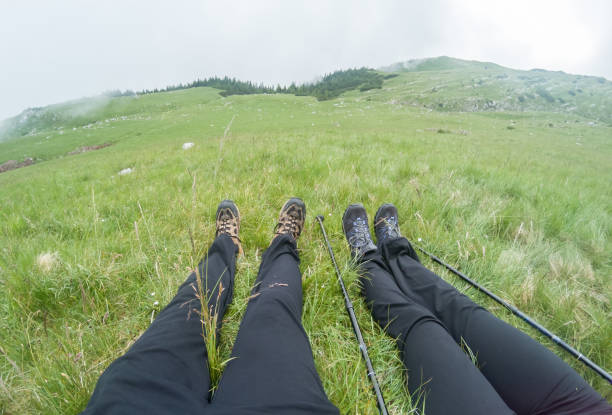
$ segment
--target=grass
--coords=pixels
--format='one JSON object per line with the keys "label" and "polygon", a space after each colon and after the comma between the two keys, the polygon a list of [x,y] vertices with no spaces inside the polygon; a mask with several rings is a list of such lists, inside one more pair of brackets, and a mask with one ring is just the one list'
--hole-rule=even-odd
{"label": "grass", "polygon": [[[308,212],[306,227],[299,242],[304,293],[303,323],[311,341],[315,362],[329,399],[344,413],[376,413],[376,406],[339,289],[314,215],[325,214],[326,226],[391,413],[406,413],[412,410],[403,368],[395,344],[372,320],[355,284],[357,275],[341,230],[340,218],[347,204],[361,201],[372,215],[384,201],[398,205],[402,232],[539,321],[608,371],[612,370],[611,270],[612,196],[608,187],[612,176],[612,129],[573,114],[538,112],[459,113],[397,103],[424,74],[405,73],[386,82],[383,90],[348,93],[332,101],[318,102],[313,98],[276,95],[219,97],[213,89],[201,88],[115,100],[95,114],[99,122],[88,127],[50,128],[29,136],[0,143],[2,159],[36,157],[40,163],[0,175],[0,414],[74,414],[84,408],[101,372],[140,336],[199,260],[214,237],[214,212],[219,201],[231,197],[239,206],[243,219],[240,234],[246,254],[238,260],[234,298],[218,340],[218,368],[229,356],[263,252],[268,245],[280,206],[290,195],[304,198]],[[611,402],[612,388],[509,313],[434,264],[423,262],[496,315],[534,336],[569,363]],[[75,147],[113,142],[112,147],[67,157]],[[181,150],[183,142],[195,142],[193,149]],[[134,170],[129,176],[117,173],[128,166]]]}

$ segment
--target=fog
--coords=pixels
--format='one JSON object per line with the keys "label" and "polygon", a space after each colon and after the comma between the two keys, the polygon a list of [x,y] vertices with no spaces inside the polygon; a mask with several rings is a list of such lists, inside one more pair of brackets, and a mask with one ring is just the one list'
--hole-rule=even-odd
{"label": "fog", "polygon": [[369,1],[212,1],[178,0],[174,2],[117,0],[95,1],[84,0],[18,1],[0,0],[0,120],[15,115],[27,107],[41,106],[117,89],[149,89],[216,75],[272,84],[308,81],[337,69],[362,66],[377,67],[411,59],[444,55],[492,62],[518,69],[542,68],[612,78],[612,2],[604,0],[568,1],[485,1]]}

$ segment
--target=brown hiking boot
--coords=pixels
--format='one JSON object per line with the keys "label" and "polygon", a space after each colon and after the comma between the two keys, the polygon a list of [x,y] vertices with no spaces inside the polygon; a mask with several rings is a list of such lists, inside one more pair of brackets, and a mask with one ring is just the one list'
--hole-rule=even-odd
{"label": "brown hiking boot", "polygon": [[238,208],[232,200],[223,200],[218,206],[216,214],[216,235],[225,234],[231,237],[233,241],[237,246],[239,255],[243,254],[241,242],[238,235],[240,226],[240,216]]}
{"label": "brown hiking boot", "polygon": [[275,228],[275,234],[272,240],[273,240],[278,236],[284,234],[289,234],[297,241],[304,226],[306,214],[306,208],[304,202],[299,198],[294,197],[288,200],[281,209],[279,216],[279,220]]}

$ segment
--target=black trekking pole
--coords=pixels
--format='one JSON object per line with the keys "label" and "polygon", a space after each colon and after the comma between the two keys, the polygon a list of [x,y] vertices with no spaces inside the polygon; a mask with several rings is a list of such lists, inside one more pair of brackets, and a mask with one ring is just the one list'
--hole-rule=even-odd
{"label": "black trekking pole", "polygon": [[511,305],[450,265],[447,264],[439,258],[420,247],[409,242],[415,247],[435,262],[441,265],[451,272],[459,277],[480,291],[485,294],[523,320],[577,359],[612,384],[612,376],[581,353],[569,345],[556,335],[548,330],[515,307]]}
{"label": "black trekking pole", "polygon": [[381,415],[388,415],[388,413],[371,361],[368,354],[367,347],[363,339],[362,334],[355,315],[352,303],[344,284],[333,253],[332,248],[328,239],[323,223],[324,218],[321,214],[316,217],[318,221],[333,265],[345,300],[345,306],[350,318],[354,332],[359,343],[359,347],[367,368],[369,377],[376,395],[379,410]]}

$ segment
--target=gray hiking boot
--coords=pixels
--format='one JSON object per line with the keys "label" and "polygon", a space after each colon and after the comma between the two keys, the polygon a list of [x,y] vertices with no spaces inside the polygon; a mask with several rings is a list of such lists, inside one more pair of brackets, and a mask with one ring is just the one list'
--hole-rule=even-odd
{"label": "gray hiking boot", "polygon": [[368,223],[367,213],[363,205],[359,204],[351,204],[346,210],[342,218],[343,229],[353,256],[359,258],[366,254],[368,252],[376,250],[376,246],[373,242],[370,233]]}
{"label": "gray hiking boot", "polygon": [[273,240],[280,235],[289,234],[297,241],[303,229],[306,215],[306,207],[304,203],[300,198],[295,197],[288,200],[283,206],[280,212],[278,222],[275,228]]}
{"label": "gray hiking boot", "polygon": [[378,210],[375,216],[374,228],[378,246],[384,241],[395,239],[401,237],[398,220],[398,212],[396,207],[392,204],[383,204]]}
{"label": "gray hiking boot", "polygon": [[216,236],[223,234],[229,235],[238,248],[238,254],[243,254],[241,242],[238,235],[240,226],[240,214],[238,208],[232,200],[223,200],[218,206],[216,214]]}

